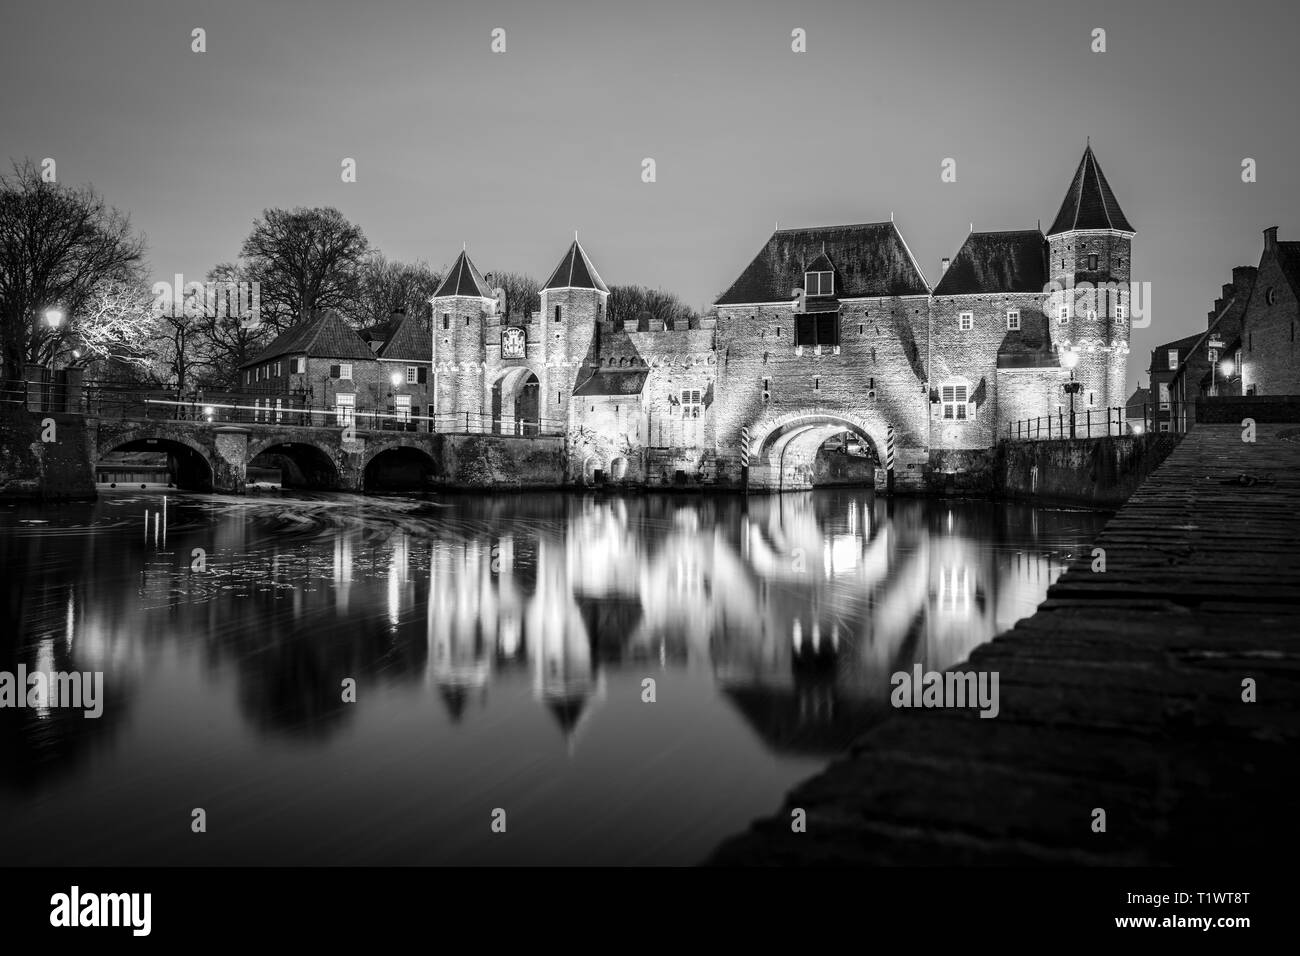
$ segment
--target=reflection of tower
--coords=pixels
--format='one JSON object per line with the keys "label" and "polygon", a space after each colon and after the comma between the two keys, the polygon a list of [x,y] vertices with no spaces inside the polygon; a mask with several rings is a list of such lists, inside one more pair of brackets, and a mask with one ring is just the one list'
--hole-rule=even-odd
{"label": "reflection of tower", "polygon": [[825,628],[815,617],[806,631],[797,617],[792,626],[791,671],[801,720],[828,721],[834,718],[835,688],[839,662],[839,622],[831,622]]}
{"label": "reflection of tower", "polygon": [[539,700],[551,711],[571,745],[580,723],[589,711],[591,701],[603,693],[585,624],[575,602],[565,569],[564,554],[555,554],[549,545],[538,545],[539,589],[530,609],[529,632],[534,642],[535,689]]}
{"label": "reflection of tower", "polygon": [[491,674],[493,647],[484,637],[485,628],[492,628],[494,603],[483,600],[482,583],[485,577],[487,552],[478,546],[462,545],[459,549],[434,551],[430,560],[430,578],[426,636],[429,649],[429,678],[436,684],[453,721],[460,719],[473,691],[483,697]]}

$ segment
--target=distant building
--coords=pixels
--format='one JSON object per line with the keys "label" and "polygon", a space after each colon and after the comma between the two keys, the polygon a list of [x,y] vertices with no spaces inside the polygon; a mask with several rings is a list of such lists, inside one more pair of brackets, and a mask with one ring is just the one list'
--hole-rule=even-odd
{"label": "distant building", "polygon": [[1191,346],[1180,351],[1181,359],[1169,382],[1170,417],[1172,431],[1185,431],[1196,422],[1196,405],[1205,398],[1240,394],[1241,338],[1244,317],[1256,280],[1257,268],[1249,266],[1239,266],[1233,269],[1233,281],[1222,286],[1221,294],[1208,314],[1206,331],[1197,336]]}
{"label": "distant building", "polygon": [[1259,262],[1257,278],[1243,318],[1240,372],[1243,392],[1248,395],[1300,395],[1300,365],[1297,341],[1297,323],[1300,319],[1300,242],[1277,240],[1277,226],[1264,230],[1264,248]]}
{"label": "distant building", "polygon": [[1148,370],[1150,386],[1154,402],[1154,411],[1151,417],[1152,430],[1163,432],[1174,430],[1173,403],[1171,393],[1171,384],[1182,361],[1201,338],[1201,334],[1197,333],[1159,346],[1152,351]]}
{"label": "distant building", "polygon": [[1125,406],[1125,413],[1126,431],[1131,434],[1141,434],[1147,430],[1152,412],[1151,388],[1138,386],[1128,399]]}

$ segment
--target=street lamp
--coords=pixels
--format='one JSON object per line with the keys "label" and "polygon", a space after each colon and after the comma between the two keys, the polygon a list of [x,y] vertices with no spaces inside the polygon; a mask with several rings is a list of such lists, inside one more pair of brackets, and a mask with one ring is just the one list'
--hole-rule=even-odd
{"label": "street lamp", "polygon": [[[57,332],[64,320],[65,316],[62,310],[55,308],[51,308],[44,311],[44,320],[46,324],[52,332]],[[49,362],[49,368],[52,375],[53,367],[56,348],[56,344],[52,341]]]}
{"label": "street lamp", "polygon": [[1082,389],[1082,383],[1075,380],[1074,370],[1079,360],[1079,352],[1066,348],[1061,353],[1060,357],[1061,365],[1070,371],[1070,382],[1061,385],[1070,398],[1070,439],[1076,438],[1076,428],[1074,402],[1074,396]]}

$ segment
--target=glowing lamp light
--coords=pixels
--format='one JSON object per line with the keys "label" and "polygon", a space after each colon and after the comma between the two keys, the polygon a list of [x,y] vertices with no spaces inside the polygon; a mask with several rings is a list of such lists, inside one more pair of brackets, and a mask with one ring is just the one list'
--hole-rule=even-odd
{"label": "glowing lamp light", "polygon": [[393,387],[396,388],[402,383],[402,376],[400,372],[395,372],[389,377]]}
{"label": "glowing lamp light", "polygon": [[63,311],[56,308],[45,310],[44,319],[47,325],[52,329],[57,329],[62,323],[65,317]]}
{"label": "glowing lamp light", "polygon": [[1224,359],[1220,364],[1223,376],[1226,378],[1230,378],[1233,374],[1235,370],[1235,364],[1232,359]]}
{"label": "glowing lamp light", "polygon": [[1079,362],[1079,353],[1071,349],[1064,349],[1061,354],[1060,359],[1062,367],[1073,370]]}
{"label": "glowing lamp light", "polygon": [[1132,426],[1132,430],[1134,434],[1138,435],[1142,434],[1144,429],[1142,424],[1136,424]]}
{"label": "glowing lamp light", "polygon": [[208,422],[210,422],[213,420],[214,412],[214,408],[211,406],[205,406],[204,410],[204,414]]}

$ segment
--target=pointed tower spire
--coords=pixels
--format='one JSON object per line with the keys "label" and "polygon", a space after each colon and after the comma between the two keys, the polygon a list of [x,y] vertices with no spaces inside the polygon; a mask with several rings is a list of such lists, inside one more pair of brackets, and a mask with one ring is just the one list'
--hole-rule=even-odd
{"label": "pointed tower spire", "polygon": [[492,299],[492,294],[485,279],[469,258],[464,245],[462,251],[455,261],[435,293],[434,298],[449,296],[465,296]]}
{"label": "pointed tower spire", "polygon": [[577,239],[575,233],[575,239],[551,276],[543,285],[541,289],[580,288],[595,289],[605,293],[609,292],[608,287],[604,284],[594,266]]}
{"label": "pointed tower spire", "polygon": [[1059,211],[1047,236],[1077,230],[1114,230],[1124,232],[1135,232],[1120,207],[1091,149],[1090,140],[1073,177]]}

